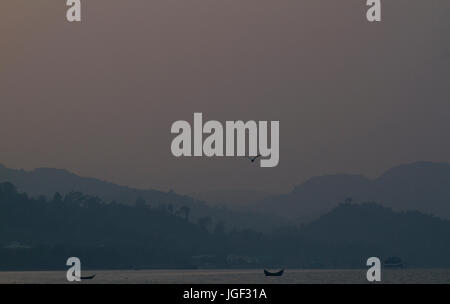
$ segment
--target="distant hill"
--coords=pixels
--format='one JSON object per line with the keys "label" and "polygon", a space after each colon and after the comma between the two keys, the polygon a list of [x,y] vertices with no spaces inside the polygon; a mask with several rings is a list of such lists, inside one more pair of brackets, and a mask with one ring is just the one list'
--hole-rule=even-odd
{"label": "distant hill", "polygon": [[107,201],[119,201],[126,204],[134,204],[137,198],[144,198],[149,204],[172,203],[185,203],[192,204],[197,203],[192,199],[187,203],[188,198],[171,193],[153,190],[141,190],[119,185],[93,178],[81,177],[66,170],[49,168],[40,168],[30,171],[10,169],[0,164],[0,182],[10,182],[17,186],[20,191],[27,192],[28,195],[36,197],[41,195],[52,196],[56,191],[64,195],[72,191],[79,191],[89,195],[94,195],[102,198]]}
{"label": "distant hill", "polygon": [[450,222],[418,212],[396,212],[374,203],[356,204],[341,204],[315,221],[303,226],[285,226],[269,234],[256,232],[248,229],[226,231],[220,222],[203,221],[189,222],[184,214],[178,214],[172,210],[140,204],[133,206],[115,203],[106,203],[95,197],[88,196],[78,192],[70,193],[64,196],[55,195],[50,199],[39,198],[35,199],[18,192],[12,183],[0,183],[0,270],[64,269],[67,256],[79,256],[86,267],[93,269],[188,268],[207,267],[230,268],[243,267],[260,269],[269,265],[278,265],[291,268],[364,268],[368,257],[375,256],[385,259],[391,256],[398,256],[410,267],[450,267]]}
{"label": "distant hill", "polygon": [[214,190],[188,194],[192,197],[206,202],[209,204],[226,206],[232,208],[236,208],[245,207],[246,205],[254,203],[268,197],[271,193],[258,190],[244,189],[223,189],[219,190]]}
{"label": "distant hill", "polygon": [[450,255],[450,222],[415,211],[395,212],[390,209],[374,203],[355,204],[343,203],[317,220],[301,229],[301,236],[317,242],[325,242],[329,244],[339,244],[338,247],[349,252],[341,252],[342,257],[358,256],[377,256],[381,258],[386,258],[392,256],[399,256],[410,266],[416,266],[425,265],[433,267],[439,267],[443,264],[450,266],[450,260],[445,262]]}
{"label": "distant hill", "polygon": [[[52,196],[56,191],[64,195],[73,190],[100,197],[106,201],[114,201],[132,204],[140,197],[151,205],[171,205],[176,209],[186,206],[191,209],[192,219],[209,216],[217,220],[224,221],[232,227],[251,228],[263,231],[268,231],[288,220],[308,222],[328,212],[349,197],[354,202],[362,202],[373,201],[396,210],[415,210],[445,218],[450,219],[450,164],[444,163],[418,162],[392,168],[376,179],[369,179],[360,175],[332,175],[315,177],[298,186],[291,193],[280,195],[272,195],[252,203],[257,198],[261,198],[265,193],[250,191],[222,191],[198,194],[198,199],[172,192],[165,192],[154,190],[142,190],[118,185],[92,178],[81,177],[65,170],[44,168],[31,171],[9,169],[0,165],[0,182],[9,181],[16,185],[18,189],[36,197],[40,195]],[[203,199],[209,198],[219,205],[206,204]]]}
{"label": "distant hill", "polygon": [[87,267],[100,268],[126,268],[135,266],[154,268],[174,267],[178,268],[193,267],[192,256],[211,251],[215,244],[213,236],[203,226],[188,221],[184,215],[177,215],[172,211],[165,209],[143,205],[132,206],[114,203],[107,204],[97,198],[78,193],[70,193],[64,196],[56,195],[51,199],[33,199],[24,194],[19,194],[12,183],[0,183],[0,265],[0,270],[15,269],[42,269],[63,268],[65,259],[70,256],[81,257]]}
{"label": "distant hill", "polygon": [[260,211],[293,219],[300,219],[306,221],[314,219],[336,206],[338,202],[343,202],[349,197],[355,202],[373,201],[397,210],[417,210],[444,218],[450,218],[450,164],[446,163],[418,162],[392,168],[378,178],[372,180],[360,175],[333,175],[317,177],[311,179],[295,188],[291,193],[268,197],[254,204],[253,208],[260,210]]}
{"label": "distant hill", "polygon": [[137,189],[108,182],[93,178],[81,177],[66,170],[49,168],[41,168],[30,171],[10,169],[0,164],[0,182],[10,182],[16,186],[20,192],[24,192],[33,197],[37,197],[42,195],[52,198],[55,192],[59,192],[63,196],[68,193],[74,191],[81,192],[87,195],[100,197],[104,201],[109,202],[113,201],[133,206],[138,199],[144,199],[148,205],[155,206],[161,205],[172,206],[169,208],[179,209],[187,206],[190,210],[191,219],[196,220],[202,217],[210,217],[217,221],[224,221],[228,227],[250,228],[260,230],[269,230],[280,223],[280,220],[270,215],[256,215],[253,213],[232,211],[222,206],[221,207],[209,206],[205,202],[184,195],[180,195],[173,192],[165,192],[148,189],[150,190]]}

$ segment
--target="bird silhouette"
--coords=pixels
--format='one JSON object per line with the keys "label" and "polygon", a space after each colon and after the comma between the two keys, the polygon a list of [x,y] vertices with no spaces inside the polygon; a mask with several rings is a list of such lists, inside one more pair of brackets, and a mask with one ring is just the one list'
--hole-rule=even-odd
{"label": "bird silhouette", "polygon": [[259,153],[257,156],[251,157],[247,157],[252,163],[256,161],[260,156],[261,158],[261,156]]}

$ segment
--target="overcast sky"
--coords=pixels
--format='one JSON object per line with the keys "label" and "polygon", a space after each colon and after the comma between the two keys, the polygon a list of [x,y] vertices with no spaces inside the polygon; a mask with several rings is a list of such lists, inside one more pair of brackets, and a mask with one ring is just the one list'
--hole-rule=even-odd
{"label": "overcast sky", "polygon": [[[250,188],[274,191],[287,191],[311,176],[333,173],[356,173],[374,177],[392,166],[418,160],[450,162],[450,0],[405,0],[383,1],[382,22],[378,24],[367,23],[365,0],[276,0],[127,0],[83,0],[82,24],[69,24],[65,19],[65,1],[43,0],[9,0],[0,2],[0,163],[15,168],[57,167],[67,169],[79,174],[137,187],[190,192],[224,188]],[[176,159],[170,153],[170,125],[177,120],[192,120],[194,112],[203,112],[204,120],[280,120],[280,165],[275,168],[260,168],[241,158]]]}

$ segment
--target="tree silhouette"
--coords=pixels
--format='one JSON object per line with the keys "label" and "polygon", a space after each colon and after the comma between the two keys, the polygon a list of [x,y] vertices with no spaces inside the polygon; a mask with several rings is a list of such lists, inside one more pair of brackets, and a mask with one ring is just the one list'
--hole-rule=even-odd
{"label": "tree silhouette", "polygon": [[167,209],[171,215],[172,214],[174,213],[174,208],[172,204],[169,204],[167,207]]}
{"label": "tree silhouette", "polygon": [[190,208],[186,206],[182,206],[180,209],[180,213],[183,214],[185,220],[188,221],[189,221],[190,212]]}
{"label": "tree silhouette", "polygon": [[210,226],[212,225],[212,220],[211,218],[207,216],[208,217],[203,217],[199,218],[197,222],[200,228],[206,231],[208,231]]}
{"label": "tree silhouette", "polygon": [[225,223],[222,221],[220,221],[216,223],[214,230],[214,234],[217,235],[225,235]]}
{"label": "tree silhouette", "polygon": [[17,194],[17,190],[16,186],[11,183],[7,182],[5,183],[1,183],[0,186],[0,196],[7,197]]}
{"label": "tree silhouette", "polygon": [[146,207],[146,202],[143,198],[139,197],[140,198],[137,198],[135,202],[135,206],[141,208]]}
{"label": "tree silhouette", "polygon": [[62,202],[62,197],[60,193],[58,192],[57,191],[54,195],[53,200],[53,202],[58,203]]}

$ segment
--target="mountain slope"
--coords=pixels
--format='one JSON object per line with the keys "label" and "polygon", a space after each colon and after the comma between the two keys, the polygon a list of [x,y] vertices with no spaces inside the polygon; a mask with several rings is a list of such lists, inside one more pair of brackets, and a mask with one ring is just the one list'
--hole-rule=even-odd
{"label": "mountain slope", "polygon": [[264,191],[247,189],[222,189],[220,190],[216,190],[194,193],[188,195],[190,196],[214,205],[225,206],[228,208],[236,208],[238,209],[261,200],[269,196],[269,193]]}
{"label": "mountain slope", "polygon": [[391,169],[374,181],[371,191],[371,195],[375,201],[379,202],[398,210],[418,210],[436,215],[441,217],[450,218],[450,164],[444,163],[416,162],[412,164],[399,166]]}
{"label": "mountain slope", "polygon": [[330,210],[339,203],[351,198],[355,201],[374,201],[397,210],[417,210],[445,218],[450,218],[450,164],[446,163],[417,162],[392,168],[378,178],[371,180],[362,176],[348,175],[332,175],[313,178],[294,189],[291,193],[269,197],[255,204],[253,207],[265,212],[294,219],[311,220]]}
{"label": "mountain slope", "polygon": [[190,218],[195,221],[203,217],[210,217],[215,221],[224,221],[229,227],[252,228],[258,230],[269,230],[275,225],[281,221],[270,215],[256,215],[252,213],[231,211],[223,207],[217,207],[209,206],[203,202],[184,195],[179,195],[173,192],[165,192],[154,190],[143,190],[122,186],[92,178],[81,177],[66,170],[47,168],[42,168],[29,171],[10,169],[0,164],[0,182],[10,182],[15,185],[20,191],[24,192],[33,197],[37,197],[43,195],[52,198],[56,191],[63,195],[73,191],[81,192],[87,195],[100,197],[103,200],[109,202],[113,201],[129,205],[133,205],[138,199],[142,199],[152,206],[165,205],[167,208],[170,204],[175,211],[186,206],[190,209]]}
{"label": "mountain slope", "polygon": [[356,204],[345,203],[340,205],[310,224],[301,229],[301,237],[329,244],[338,244],[338,248],[343,251],[339,254],[341,258],[353,256],[362,260],[364,256],[377,256],[381,258],[386,258],[390,256],[399,256],[411,266],[427,265],[433,267],[443,266],[443,263],[450,265],[449,261],[445,262],[450,254],[450,222],[415,211],[401,212],[395,212],[390,209],[374,203]]}
{"label": "mountain slope", "polygon": [[9,183],[0,183],[0,270],[11,270],[63,269],[68,256],[80,256],[84,265],[92,269],[159,268],[194,268],[204,265],[223,268],[236,267],[235,261],[227,257],[240,256],[245,258],[242,266],[260,269],[266,265],[280,265],[291,268],[363,268],[368,257],[375,256],[385,259],[390,256],[400,256],[409,267],[450,267],[450,222],[418,212],[396,212],[374,203],[358,204],[342,204],[310,224],[300,227],[284,227],[269,235],[248,230],[238,230],[208,229],[205,225],[191,223],[182,216],[174,214],[168,210],[141,205],[131,206],[116,203],[108,204],[96,198],[73,192],[65,196],[55,196],[52,200],[34,199],[17,192],[15,186]]}

